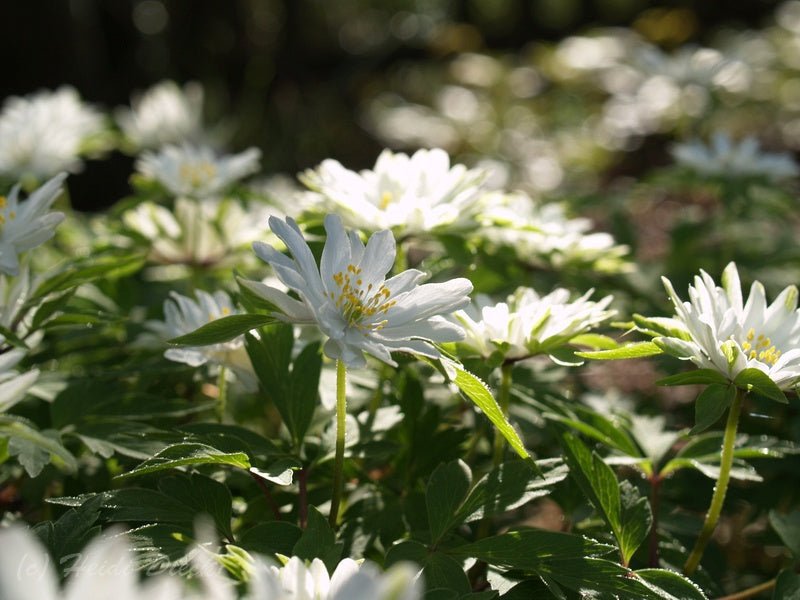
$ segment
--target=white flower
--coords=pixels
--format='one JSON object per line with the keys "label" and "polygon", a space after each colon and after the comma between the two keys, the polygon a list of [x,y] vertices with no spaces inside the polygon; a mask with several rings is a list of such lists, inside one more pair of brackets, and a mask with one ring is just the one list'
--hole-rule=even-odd
{"label": "white flower", "polygon": [[63,170],[76,171],[81,167],[80,155],[87,140],[103,132],[103,118],[100,113],[82,103],[77,92],[72,87],[63,87],[54,92],[44,91],[25,97],[11,97],[5,101],[0,118],[0,173],[14,179],[32,178],[39,180],[50,177]]}
{"label": "white flower", "polygon": [[237,263],[243,256],[242,250],[264,235],[270,215],[276,213],[270,206],[250,201],[244,208],[239,202],[229,199],[218,200],[207,199],[200,201],[183,197],[175,199],[174,211],[149,201],[144,202],[122,214],[123,223],[130,229],[150,241],[151,245],[149,260],[164,265],[184,265],[200,267],[218,267]]}
{"label": "white flower", "polygon": [[455,341],[463,336],[462,329],[442,316],[466,305],[473,285],[463,277],[443,283],[417,285],[425,274],[412,268],[385,280],[394,262],[396,251],[394,236],[387,229],[373,234],[365,247],[355,232],[346,233],[339,216],[329,215],[324,219],[327,236],[319,268],[294,219],[270,218],[271,231],[281,239],[292,254],[292,259],[263,243],[253,244],[256,254],[271,265],[280,281],[300,296],[299,301],[279,290],[255,281],[241,280],[243,284],[278,308],[280,318],[296,324],[316,324],[329,339],[324,346],[325,354],[352,367],[365,366],[363,351],[391,365],[395,365],[390,352],[401,351],[437,358],[439,354],[431,342]]}
{"label": "white flower", "polygon": [[603,232],[591,232],[592,222],[584,218],[569,218],[561,204],[552,203],[544,204],[538,203],[523,193],[516,192],[511,194],[497,193],[486,194],[482,199],[483,206],[479,218],[483,226],[476,231],[477,235],[491,242],[513,248],[520,260],[531,263],[544,263],[559,267],[572,264],[587,264],[599,271],[617,271],[625,268],[624,256],[629,252],[627,246],[617,245],[610,234]]}
{"label": "white flower", "polygon": [[7,197],[0,196],[0,271],[14,276],[19,273],[19,254],[36,247],[53,237],[55,228],[64,218],[64,214],[59,212],[47,212],[61,191],[61,186],[67,174],[59,174],[35,191],[24,201],[19,201],[19,186],[15,186]]}
{"label": "white flower", "polygon": [[767,153],[760,150],[758,141],[752,137],[747,137],[737,144],[725,133],[718,133],[713,136],[709,145],[697,140],[673,146],[672,153],[677,163],[705,176],[744,177],[760,177],[771,180],[778,180],[796,177],[800,172],[797,165],[789,153]]}
{"label": "white flower", "polygon": [[163,81],[148,89],[145,93],[131,98],[132,109],[121,108],[116,111],[115,116],[126,137],[139,149],[157,148],[167,144],[184,142],[198,139],[202,132],[202,117],[203,89],[198,83],[188,83],[182,89],[174,81]]}
{"label": "white flower", "polygon": [[[199,290],[195,293],[197,301],[172,291],[169,298],[164,304],[164,321],[151,321],[147,323],[148,328],[164,339],[171,339],[190,333],[214,320],[238,313],[229,296],[224,291],[218,291],[212,294]],[[167,359],[197,367],[207,363],[226,367],[232,370],[246,387],[254,388],[255,376],[251,362],[244,346],[244,336],[239,336],[228,342],[206,346],[171,348],[165,351],[164,355]]]}
{"label": "white flower", "polygon": [[209,147],[184,144],[180,146],[171,145],[166,146],[156,153],[146,151],[137,162],[137,170],[146,177],[157,181],[175,196],[188,196],[198,198],[205,198],[223,193],[230,186],[246,176],[259,170],[260,150],[252,148],[235,155],[219,156]]}
{"label": "white flower", "polygon": [[771,305],[767,306],[764,287],[758,280],[752,284],[748,299],[744,303],[736,264],[730,263],[723,272],[722,281],[723,287],[718,287],[710,276],[702,270],[695,278],[693,286],[689,286],[689,302],[681,301],[668,278],[661,278],[676,310],[676,318],[670,321],[678,335],[674,337],[658,337],[653,340],[666,351],[681,358],[690,360],[699,367],[716,370],[732,381],[743,369],[756,368],[765,373],[782,389],[787,389],[800,381],[800,313],[797,309],[798,289],[794,286],[789,286],[781,292]]}
{"label": "white flower", "polygon": [[371,562],[361,565],[349,558],[341,560],[330,577],[323,562],[316,558],[308,565],[298,557],[291,557],[283,567],[269,566],[262,562],[257,565],[252,581],[248,598],[268,598],[272,600],[416,600],[422,597],[422,588],[414,568],[405,564],[397,564],[383,574]]}
{"label": "white flower", "polygon": [[616,311],[606,310],[612,299],[610,295],[596,302],[589,300],[593,289],[571,303],[569,290],[559,288],[541,298],[533,289],[521,287],[505,301],[493,305],[487,296],[479,296],[476,302],[465,309],[455,313],[454,318],[464,327],[466,336],[463,345],[468,351],[486,357],[499,351],[505,360],[518,360],[539,354],[548,354],[555,362],[562,363],[553,353],[613,315]]}
{"label": "white flower", "polygon": [[414,235],[441,229],[461,229],[474,226],[473,218],[484,172],[479,170],[469,170],[463,165],[451,165],[447,153],[439,149],[417,151],[413,156],[384,150],[379,157],[373,170],[365,170],[359,173],[347,169],[335,160],[327,159],[314,170],[307,170],[301,177],[308,187],[320,193],[330,205],[331,210],[341,215],[347,226],[367,231],[382,229],[394,229],[399,235]]}

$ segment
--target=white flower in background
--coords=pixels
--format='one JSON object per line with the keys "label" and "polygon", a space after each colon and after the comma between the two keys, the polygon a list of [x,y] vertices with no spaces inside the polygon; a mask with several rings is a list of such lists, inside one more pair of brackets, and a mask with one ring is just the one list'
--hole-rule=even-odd
{"label": "white flower in background", "polygon": [[[192,332],[214,320],[238,313],[229,296],[224,291],[218,291],[212,294],[199,290],[195,292],[196,300],[171,291],[170,298],[164,302],[164,321],[147,321],[147,328],[164,340],[172,339]],[[207,363],[231,369],[247,388],[253,388],[255,384],[255,376],[251,362],[244,346],[244,336],[239,336],[228,342],[206,346],[170,348],[163,353],[167,359],[197,367]]]}
{"label": "white flower in background", "polygon": [[589,300],[593,290],[571,302],[569,290],[559,288],[545,296],[539,296],[533,289],[520,287],[508,298],[507,302],[493,303],[487,296],[479,295],[475,303],[453,315],[455,320],[464,327],[466,336],[461,346],[471,353],[487,357],[499,351],[505,360],[519,360],[539,354],[548,354],[555,362],[562,363],[561,359],[552,354],[578,336],[586,333],[613,315],[615,311],[607,309],[613,297],[608,296],[598,301]]}
{"label": "white flower in background", "polygon": [[33,384],[37,380],[39,372],[36,368],[21,374],[13,368],[25,357],[25,350],[17,348],[0,353],[0,413],[6,411],[24,397],[25,393]]}
{"label": "white flower in background", "polygon": [[206,146],[184,144],[180,146],[172,145],[166,146],[157,152],[145,152],[137,162],[136,167],[139,173],[149,179],[158,181],[168,191],[178,197],[185,196],[199,198],[205,198],[218,195],[226,191],[230,186],[259,169],[260,150],[252,148],[235,155],[218,156],[214,150]]}
{"label": "white flower in background", "polygon": [[176,199],[173,211],[152,202],[144,202],[123,214],[122,219],[126,227],[150,241],[151,245],[149,260],[162,265],[184,265],[198,267],[217,267],[238,264],[242,259],[251,257],[249,247],[252,242],[263,238],[267,230],[268,218],[277,211],[264,204],[251,202],[244,206],[233,199],[199,201],[183,197]]}
{"label": "white flower in background", "polygon": [[383,573],[370,562],[361,565],[349,558],[341,560],[331,576],[321,560],[315,559],[308,565],[298,557],[291,557],[283,567],[268,566],[263,562],[257,565],[251,581],[249,598],[284,600],[419,600],[422,596],[422,586],[417,576],[417,570],[407,564],[397,564]]}
{"label": "white flower in background", "polygon": [[157,83],[142,94],[134,96],[131,101],[132,108],[119,108],[115,113],[115,117],[127,139],[138,149],[152,149],[165,145],[198,140],[203,134],[202,120],[203,90],[198,83],[187,83],[182,89],[173,80]]}
{"label": "white flower in background", "polygon": [[82,102],[77,92],[72,87],[63,87],[55,91],[44,91],[25,97],[11,97],[5,101],[0,118],[0,174],[16,180],[32,178],[38,181],[52,176],[61,171],[78,171],[82,165],[80,157],[88,140],[104,131],[102,114]]}
{"label": "white flower in background", "polygon": [[511,194],[497,193],[485,194],[482,199],[483,207],[478,218],[483,225],[476,231],[477,235],[493,243],[513,248],[520,260],[531,263],[545,263],[559,268],[572,264],[588,265],[599,271],[618,271],[626,268],[624,257],[628,252],[628,247],[616,244],[611,234],[603,232],[591,232],[592,222],[584,218],[569,218],[566,214],[563,205],[554,203],[540,204],[521,192]]}
{"label": "white flower in background", "polygon": [[269,245],[258,242],[253,245],[256,254],[271,265],[280,281],[300,296],[298,300],[277,289],[256,281],[241,280],[242,284],[274,305],[280,318],[295,324],[316,324],[328,338],[323,349],[328,357],[341,360],[350,367],[363,367],[366,363],[363,351],[393,366],[391,352],[400,351],[432,357],[440,356],[432,342],[454,341],[463,338],[463,330],[443,316],[466,305],[473,285],[463,277],[442,283],[418,284],[425,274],[412,268],[385,280],[394,263],[396,253],[395,240],[390,230],[374,233],[365,246],[355,232],[346,232],[338,215],[329,215],[324,219],[327,236],[319,268],[295,220],[270,218],[271,231],[283,241],[294,258],[288,257]]}
{"label": "white flower in background", "polygon": [[681,301],[668,278],[661,278],[676,310],[676,317],[672,322],[680,336],[653,338],[667,353],[690,360],[699,367],[716,370],[732,381],[745,368],[756,368],[768,375],[781,389],[786,389],[800,382],[800,313],[797,309],[798,289],[794,286],[789,286],[781,292],[771,305],[767,306],[764,287],[758,280],[752,284],[749,297],[744,303],[736,264],[730,263],[723,272],[722,287],[717,286],[712,278],[702,270],[695,278],[693,286],[689,286],[689,302]]}
{"label": "white flower in background", "polygon": [[54,177],[35,191],[24,202],[19,199],[20,186],[15,186],[7,197],[0,196],[0,272],[12,275],[19,275],[19,257],[21,253],[36,247],[53,237],[55,228],[65,218],[62,212],[48,212],[51,206],[58,196],[66,175],[62,173]]}
{"label": "white flower in background", "polygon": [[324,161],[314,170],[308,170],[300,177],[309,188],[321,194],[329,205],[329,209],[341,215],[347,226],[367,231],[392,228],[398,235],[416,235],[442,229],[447,230],[468,228],[474,226],[474,213],[485,172],[478,170],[469,170],[463,165],[451,165],[447,153],[440,149],[418,151],[411,156],[386,150],[381,153],[373,170],[365,170],[358,173],[345,168],[339,162],[329,159]]}
{"label": "white flower in background", "polygon": [[726,133],[716,133],[708,146],[698,139],[673,146],[672,152],[677,164],[692,170],[701,175],[733,178],[742,177],[757,177],[773,180],[778,180],[796,177],[800,172],[797,165],[789,153],[768,153],[760,150],[759,143],[754,137],[748,136],[738,143],[734,143]]}

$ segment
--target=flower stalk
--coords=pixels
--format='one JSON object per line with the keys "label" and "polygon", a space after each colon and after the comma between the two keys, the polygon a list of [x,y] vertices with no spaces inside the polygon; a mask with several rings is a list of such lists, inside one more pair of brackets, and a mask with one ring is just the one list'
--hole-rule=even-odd
{"label": "flower stalk", "polygon": [[336,527],[343,488],[343,472],[346,429],[346,364],[341,360],[337,360],[337,381],[336,404],[336,436],[334,470],[333,489],[329,520],[331,527]]}
{"label": "flower stalk", "polygon": [[725,428],[721,453],[720,471],[709,508],[700,534],[691,553],[686,562],[683,570],[685,575],[691,576],[698,567],[706,546],[712,535],[719,519],[726,494],[733,462],[736,436],[744,393],[741,389],[737,389],[734,399],[730,408]]}

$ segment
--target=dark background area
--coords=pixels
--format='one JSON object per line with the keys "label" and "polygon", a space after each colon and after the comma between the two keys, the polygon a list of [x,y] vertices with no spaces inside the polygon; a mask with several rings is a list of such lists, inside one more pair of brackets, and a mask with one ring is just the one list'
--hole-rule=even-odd
{"label": "dark background area", "polygon": [[[66,84],[76,87],[84,99],[106,109],[128,103],[131,93],[167,78],[181,82],[196,80],[204,85],[206,116],[210,123],[230,124],[232,149],[258,145],[264,153],[264,171],[294,173],[331,156],[354,168],[372,165],[381,145],[359,126],[359,108],[378,84],[382,73],[405,61],[438,61],[463,51],[515,51],[538,41],[554,41],[594,26],[629,25],[665,48],[688,42],[701,43],[722,26],[762,26],[779,2],[768,0],[729,2],[650,2],[642,0],[65,0],[23,2],[8,0],[0,4],[0,18],[6,27],[0,45],[6,68],[0,83],[1,98]],[[115,154],[106,161],[89,163],[83,173],[70,179],[78,208],[105,206],[126,193],[132,159]]]}

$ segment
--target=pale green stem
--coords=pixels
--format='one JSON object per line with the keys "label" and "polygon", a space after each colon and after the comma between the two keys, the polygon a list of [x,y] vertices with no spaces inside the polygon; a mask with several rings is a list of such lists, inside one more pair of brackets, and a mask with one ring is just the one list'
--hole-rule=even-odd
{"label": "pale green stem", "polygon": [[[501,381],[498,396],[498,404],[502,412],[504,417],[507,417],[510,403],[510,390],[512,378],[511,373],[514,364],[508,363],[501,366]],[[502,463],[505,447],[505,439],[499,431],[495,429],[494,436],[493,459],[493,465],[497,466]]]}
{"label": "pale green stem", "polygon": [[709,508],[700,534],[691,553],[686,562],[683,570],[685,575],[690,576],[695,572],[703,555],[705,548],[715,529],[720,516],[727,490],[734,456],[734,450],[738,424],[744,392],[738,388],[735,397],[729,411],[724,434],[721,452],[720,471]]}
{"label": "pale green stem", "polygon": [[227,393],[226,370],[225,366],[220,366],[217,382],[218,394],[216,410],[217,419],[219,423],[223,423],[227,402]]}
{"label": "pale green stem", "polygon": [[338,516],[343,487],[343,473],[346,426],[346,367],[343,361],[337,359],[337,382],[336,405],[336,437],[334,471],[333,489],[329,520],[331,527],[335,527],[338,520]]}

